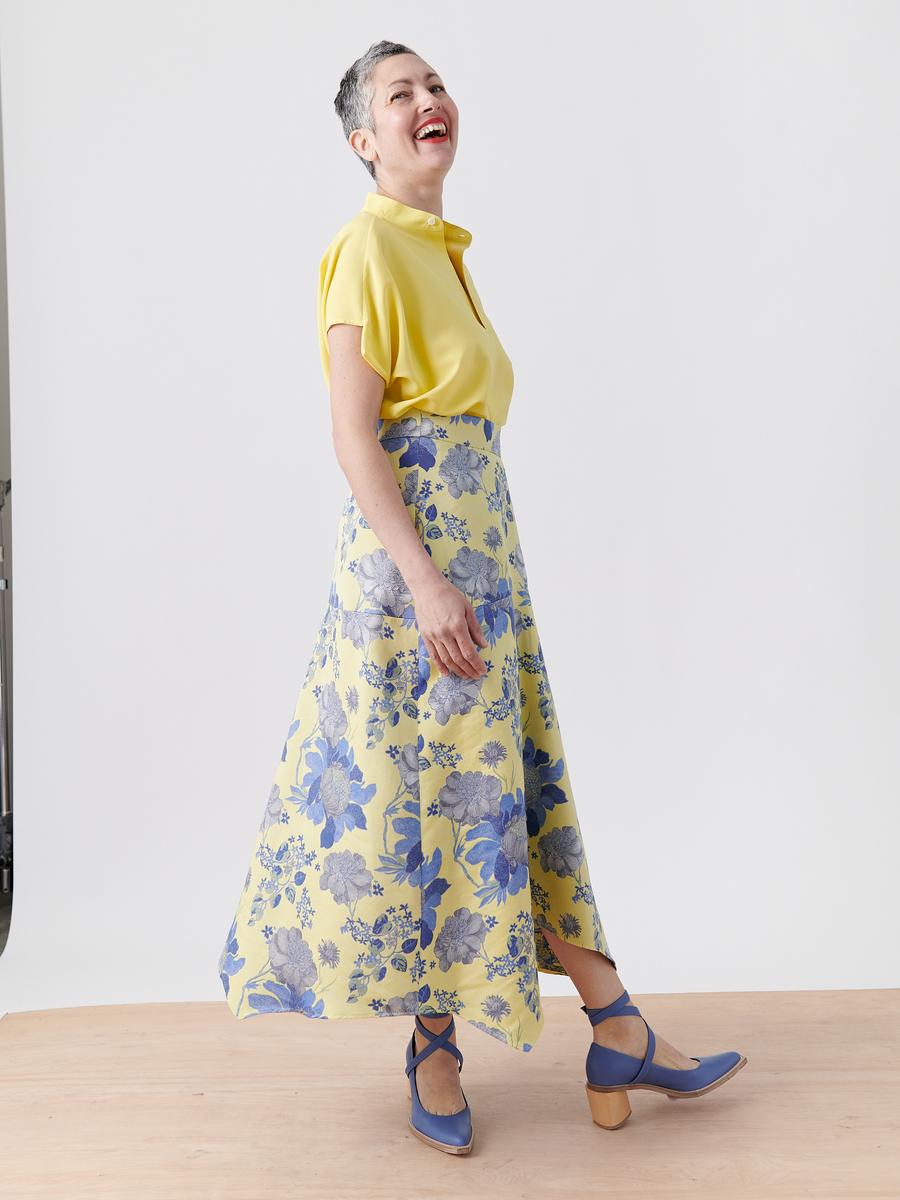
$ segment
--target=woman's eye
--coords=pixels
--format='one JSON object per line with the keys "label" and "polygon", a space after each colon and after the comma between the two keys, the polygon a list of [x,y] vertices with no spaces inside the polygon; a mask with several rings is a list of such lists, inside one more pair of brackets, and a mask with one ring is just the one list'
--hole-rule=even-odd
{"label": "woman's eye", "polygon": [[405,93],[397,93],[391,97],[392,101],[398,97],[399,96],[403,96],[407,94]]}
{"label": "woman's eye", "polygon": [[443,91],[444,89],[442,85],[434,85],[430,90],[434,91],[439,90]]}

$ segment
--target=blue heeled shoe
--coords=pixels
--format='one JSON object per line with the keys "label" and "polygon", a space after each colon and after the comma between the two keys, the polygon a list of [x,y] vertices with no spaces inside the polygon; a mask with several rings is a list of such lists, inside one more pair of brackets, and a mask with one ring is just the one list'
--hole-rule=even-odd
{"label": "blue heeled shoe", "polygon": [[[586,1090],[594,1122],[606,1129],[616,1129],[625,1123],[632,1111],[626,1092],[641,1089],[661,1092],[674,1099],[699,1097],[716,1088],[734,1076],[747,1062],[746,1058],[735,1052],[722,1053],[697,1059],[698,1067],[688,1070],[667,1069],[652,1063],[657,1041],[648,1024],[648,1047],[643,1061],[592,1042],[588,1052],[586,1064]],[[619,1015],[641,1015],[626,992],[608,1007],[601,1009],[582,1008],[594,1026],[611,1017]]]}
{"label": "blue heeled shoe", "polygon": [[463,1064],[463,1055],[449,1040],[454,1028],[454,1021],[452,1013],[447,1027],[439,1034],[434,1034],[424,1026],[417,1015],[415,1019],[415,1030],[430,1043],[415,1055],[414,1033],[407,1048],[406,1059],[406,1070],[411,1107],[409,1126],[414,1134],[428,1144],[447,1153],[459,1155],[467,1154],[472,1150],[473,1134],[470,1109],[466,1100],[466,1107],[458,1113],[446,1115],[432,1113],[424,1109],[419,1099],[416,1082],[416,1067],[429,1055],[442,1048],[454,1055],[458,1060],[460,1072]]}

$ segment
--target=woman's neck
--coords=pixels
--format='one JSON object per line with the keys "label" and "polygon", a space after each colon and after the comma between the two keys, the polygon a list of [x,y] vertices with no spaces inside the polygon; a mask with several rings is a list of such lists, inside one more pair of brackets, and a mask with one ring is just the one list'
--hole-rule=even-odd
{"label": "woman's neck", "polygon": [[412,183],[404,184],[390,180],[385,184],[379,184],[376,190],[376,194],[392,199],[411,208],[430,213],[442,220],[442,189],[443,179],[433,183],[423,184]]}

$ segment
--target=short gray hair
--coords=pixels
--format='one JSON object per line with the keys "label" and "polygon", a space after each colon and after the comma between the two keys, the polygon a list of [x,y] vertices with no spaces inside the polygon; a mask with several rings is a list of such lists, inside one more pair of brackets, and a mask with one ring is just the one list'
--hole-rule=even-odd
{"label": "short gray hair", "polygon": [[[344,75],[334,102],[335,110],[341,121],[345,135],[349,141],[351,133],[358,128],[372,128],[371,106],[375,90],[370,78],[377,63],[388,57],[404,53],[415,54],[408,46],[384,40],[370,46],[366,53],[354,62]],[[357,155],[372,177],[376,178],[374,163]]]}

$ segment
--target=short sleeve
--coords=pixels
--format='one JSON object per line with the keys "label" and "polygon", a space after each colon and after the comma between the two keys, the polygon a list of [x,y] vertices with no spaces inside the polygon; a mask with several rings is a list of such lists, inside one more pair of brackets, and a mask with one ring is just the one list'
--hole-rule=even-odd
{"label": "short sleeve", "polygon": [[391,280],[385,277],[386,269],[383,260],[371,243],[369,226],[350,222],[332,242],[321,261],[319,283],[319,330],[323,369],[327,383],[329,379],[328,329],[335,324],[359,325],[362,329],[361,352],[366,362],[389,384],[392,380],[397,348],[393,345],[392,328],[397,324],[391,319],[390,298],[394,291]]}

